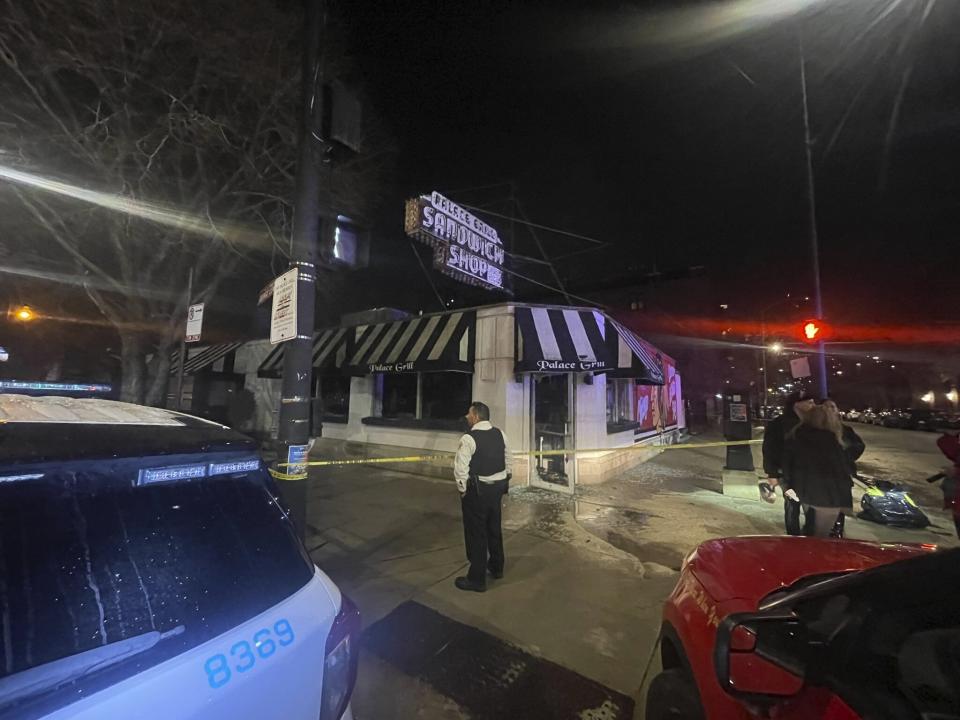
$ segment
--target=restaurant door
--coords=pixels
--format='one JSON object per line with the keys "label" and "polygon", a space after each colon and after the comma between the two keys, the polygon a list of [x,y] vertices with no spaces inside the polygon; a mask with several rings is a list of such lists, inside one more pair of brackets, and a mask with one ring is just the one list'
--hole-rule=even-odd
{"label": "restaurant door", "polygon": [[[552,490],[573,493],[575,481],[575,455],[555,452],[573,449],[575,441],[573,417],[575,418],[572,373],[551,375],[533,375],[532,402],[533,431],[532,446],[534,454],[530,480],[531,485]],[[541,454],[552,450],[555,454]]]}

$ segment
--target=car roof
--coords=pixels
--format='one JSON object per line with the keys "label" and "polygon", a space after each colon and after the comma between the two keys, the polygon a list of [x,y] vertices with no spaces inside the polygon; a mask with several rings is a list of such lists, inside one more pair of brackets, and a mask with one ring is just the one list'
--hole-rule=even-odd
{"label": "car roof", "polygon": [[83,459],[133,457],[201,452],[246,451],[257,450],[254,441],[226,426],[172,411],[101,399],[81,399],[61,397],[34,397],[0,393],[0,465]]}

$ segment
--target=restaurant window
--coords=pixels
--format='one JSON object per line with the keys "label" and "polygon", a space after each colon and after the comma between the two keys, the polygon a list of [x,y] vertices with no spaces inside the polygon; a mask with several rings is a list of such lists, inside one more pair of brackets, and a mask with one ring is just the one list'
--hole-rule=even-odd
{"label": "restaurant window", "polygon": [[381,375],[381,417],[388,418],[417,418],[417,410],[418,378],[416,373],[399,373]]}
{"label": "restaurant window", "polygon": [[444,419],[455,420],[465,415],[472,398],[472,375],[458,372],[436,372],[421,374],[421,417],[429,419]]}
{"label": "restaurant window", "polygon": [[607,391],[606,416],[608,423],[615,423],[632,422],[636,420],[635,405],[635,379],[614,379],[608,378],[606,387]]}
{"label": "restaurant window", "polygon": [[472,398],[472,375],[467,373],[441,372],[382,374],[379,380],[379,416],[388,419],[402,419],[452,421],[460,420],[465,414]]}
{"label": "restaurant window", "polygon": [[317,378],[318,389],[316,395],[322,400],[323,415],[347,418],[349,414],[349,408],[351,381],[351,377],[340,375],[322,375]]}

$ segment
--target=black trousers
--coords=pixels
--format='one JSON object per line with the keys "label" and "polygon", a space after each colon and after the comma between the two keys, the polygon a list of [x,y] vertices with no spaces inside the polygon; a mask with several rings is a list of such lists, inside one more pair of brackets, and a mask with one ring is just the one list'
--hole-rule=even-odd
{"label": "black trousers", "polygon": [[474,584],[485,586],[487,569],[496,574],[502,573],[504,568],[504,555],[501,522],[501,509],[502,497],[507,491],[508,485],[506,480],[490,483],[480,482],[473,478],[468,481],[466,492],[461,499],[466,553],[470,566],[467,577]]}

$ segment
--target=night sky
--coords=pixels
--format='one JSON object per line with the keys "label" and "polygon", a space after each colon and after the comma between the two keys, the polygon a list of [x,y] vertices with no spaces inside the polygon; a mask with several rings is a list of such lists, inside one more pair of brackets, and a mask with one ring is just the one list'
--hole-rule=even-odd
{"label": "night sky", "polygon": [[[748,317],[785,288],[809,293],[809,257],[799,35],[806,55],[825,300],[828,316],[838,321],[911,322],[955,318],[958,292],[955,236],[960,218],[960,42],[960,5],[932,0],[836,0],[828,4],[795,0],[711,3],[614,3],[383,3],[378,0],[354,0],[341,10],[376,108],[391,127],[401,150],[394,197],[384,203],[384,227],[401,224],[401,198],[436,189],[463,203],[508,210],[509,188],[466,189],[513,181],[520,204],[532,220],[611,242],[614,247],[560,266],[570,283],[611,275],[705,265],[712,283],[730,287],[730,310]],[[549,252],[562,254],[586,245],[543,233]],[[803,14],[769,19],[757,12],[803,6]],[[521,283],[518,295],[535,290]]]}

